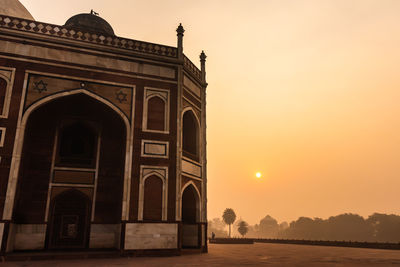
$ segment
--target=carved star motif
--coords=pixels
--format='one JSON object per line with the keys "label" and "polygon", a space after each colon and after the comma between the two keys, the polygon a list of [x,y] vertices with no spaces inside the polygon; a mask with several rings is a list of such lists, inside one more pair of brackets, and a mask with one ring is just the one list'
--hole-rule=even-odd
{"label": "carved star motif", "polygon": [[116,93],[116,99],[120,102],[118,103],[127,102],[127,95],[122,89],[117,92]]}
{"label": "carved star motif", "polygon": [[43,80],[38,81],[40,82],[34,82],[34,86],[33,90],[35,90],[39,92],[40,93],[44,92],[42,91],[47,91],[47,86],[48,84],[43,82]]}

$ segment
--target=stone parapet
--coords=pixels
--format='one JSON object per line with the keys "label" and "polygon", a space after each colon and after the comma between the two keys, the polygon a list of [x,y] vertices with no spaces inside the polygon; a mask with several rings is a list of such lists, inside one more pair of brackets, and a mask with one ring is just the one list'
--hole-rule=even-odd
{"label": "stone parapet", "polygon": [[24,19],[4,15],[0,15],[0,28],[5,28],[44,35],[81,41],[89,43],[100,44],[107,46],[125,49],[141,53],[163,56],[173,58],[177,58],[177,48],[146,42],[134,40],[113,36],[108,36],[96,33],[92,33],[85,31],[80,31],[76,29],[72,29],[62,26]]}

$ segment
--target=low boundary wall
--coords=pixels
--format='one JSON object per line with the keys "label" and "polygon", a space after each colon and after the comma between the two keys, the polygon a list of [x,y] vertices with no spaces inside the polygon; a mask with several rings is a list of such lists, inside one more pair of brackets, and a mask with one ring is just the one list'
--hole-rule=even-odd
{"label": "low boundary wall", "polygon": [[303,245],[326,246],[344,247],[363,248],[379,249],[400,250],[400,243],[391,243],[369,242],[347,241],[335,241],[313,240],[303,240],[281,239],[272,239],[250,238],[216,238],[214,239],[210,239],[210,243],[219,244],[242,244],[265,243],[290,244]]}

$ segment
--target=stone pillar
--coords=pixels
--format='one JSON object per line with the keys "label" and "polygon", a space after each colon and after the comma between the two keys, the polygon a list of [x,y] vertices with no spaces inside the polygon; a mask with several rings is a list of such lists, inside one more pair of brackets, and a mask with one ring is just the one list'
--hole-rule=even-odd
{"label": "stone pillar", "polygon": [[203,50],[200,55],[201,69],[202,90],[201,93],[201,124],[202,146],[202,157],[201,162],[202,160],[202,194],[202,215],[201,222],[205,224],[201,224],[202,248],[202,252],[208,252],[207,239],[207,179],[207,139],[206,132],[207,128],[206,121],[206,90],[207,86],[206,79],[206,70],[205,68],[206,56]]}

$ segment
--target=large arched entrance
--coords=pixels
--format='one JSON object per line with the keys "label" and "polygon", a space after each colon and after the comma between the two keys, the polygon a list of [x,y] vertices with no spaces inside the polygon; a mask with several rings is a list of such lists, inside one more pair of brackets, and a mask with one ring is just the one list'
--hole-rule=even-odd
{"label": "large arched entrance", "polygon": [[96,248],[98,236],[106,234],[115,235],[115,240],[107,244],[105,248],[118,248],[121,222],[126,142],[127,127],[120,115],[108,106],[94,98],[85,94],[81,93],[58,98],[46,103],[34,110],[30,115],[26,124],[14,213],[14,220],[16,224],[25,225],[44,225],[47,229],[45,234],[46,243],[45,248],[52,249],[87,248]]}
{"label": "large arched entrance", "polygon": [[182,195],[182,248],[196,248],[200,247],[199,236],[199,213],[200,215],[199,208],[199,198],[198,194],[196,190],[192,184],[191,184],[185,188]]}

